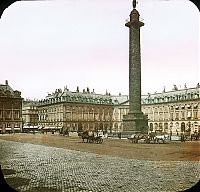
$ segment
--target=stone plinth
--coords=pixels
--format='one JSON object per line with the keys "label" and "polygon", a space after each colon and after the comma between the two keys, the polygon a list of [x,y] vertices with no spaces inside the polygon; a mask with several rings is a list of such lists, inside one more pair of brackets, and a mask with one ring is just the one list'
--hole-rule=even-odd
{"label": "stone plinth", "polygon": [[146,115],[145,116],[142,112],[140,113],[128,113],[128,114],[123,116],[123,128],[122,137],[128,137],[134,134],[139,133],[147,133],[148,131],[148,119]]}

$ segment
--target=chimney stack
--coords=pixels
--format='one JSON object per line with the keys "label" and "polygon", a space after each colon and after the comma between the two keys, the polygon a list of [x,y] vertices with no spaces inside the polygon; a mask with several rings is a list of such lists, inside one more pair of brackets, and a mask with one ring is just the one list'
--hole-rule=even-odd
{"label": "chimney stack", "polygon": [[8,80],[5,80],[5,85],[8,85]]}

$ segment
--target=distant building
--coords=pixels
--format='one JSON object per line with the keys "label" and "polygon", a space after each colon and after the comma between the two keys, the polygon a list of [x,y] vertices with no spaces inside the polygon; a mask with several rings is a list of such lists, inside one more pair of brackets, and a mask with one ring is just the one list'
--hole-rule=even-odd
{"label": "distant building", "polygon": [[106,133],[112,130],[113,122],[112,118],[113,114],[114,106],[112,99],[109,93],[102,95],[94,93],[94,89],[91,93],[88,87],[84,92],[79,92],[78,86],[76,92],[72,92],[65,88],[63,92],[61,89],[57,89],[54,93],[50,94],[44,99],[39,101],[38,105],[39,115],[39,125],[45,129],[61,130],[68,131],[73,131],[96,130],[101,130]]}
{"label": "distant building", "polygon": [[38,106],[38,101],[27,100],[23,100],[22,110],[23,126],[24,130],[26,128],[38,128],[39,117],[38,113],[38,109],[37,104]]}
{"label": "distant building", "polygon": [[112,132],[115,133],[122,132],[123,130],[123,124],[122,119],[123,121],[123,115],[124,115],[128,114],[129,108],[129,99],[128,95],[123,95],[119,94],[119,96],[112,96],[113,103],[114,103],[113,120],[113,127]]}
{"label": "distant building", "polygon": [[143,112],[148,115],[149,121],[149,131],[158,131],[170,133],[179,135],[182,132],[188,132],[192,133],[195,131],[200,131],[200,88],[198,84],[195,88],[186,88],[181,90],[175,89],[172,91],[154,94],[150,94],[147,96],[143,97],[142,102],[143,108]]}
{"label": "distant building", "polygon": [[8,85],[8,81],[6,79],[5,85],[1,84],[0,85],[0,133],[13,132],[21,132],[22,130],[22,103],[21,92],[20,92],[16,90],[15,91]]}
{"label": "distant building", "polygon": [[[72,92],[67,89],[64,90],[58,89],[53,93],[48,95],[45,99],[41,100],[37,103],[38,109],[35,108],[35,116],[38,110],[38,118],[39,116],[38,126],[49,129],[59,130],[61,129],[69,131],[98,130],[101,130],[108,133],[117,133],[123,131],[123,116],[129,112],[129,99],[128,95],[121,95],[115,96],[108,93],[104,95],[94,93],[94,91],[90,92],[88,88],[82,92],[79,92],[78,86],[76,92]],[[163,93],[157,93],[145,95],[142,96],[142,110],[144,114],[148,116],[148,122],[149,132],[161,132],[176,135],[185,132],[193,133],[196,131],[200,131],[200,87],[198,83],[195,88],[187,88],[186,86],[180,90],[173,88],[173,90],[168,92],[164,89]],[[34,120],[26,120],[27,125],[36,125],[37,118]],[[28,113],[31,114],[30,110]]]}
{"label": "distant building", "polygon": [[[174,135],[183,132],[188,132],[192,133],[195,131],[200,131],[200,88],[199,84],[194,88],[185,88],[181,90],[175,89],[168,92],[164,91],[161,93],[157,93],[145,95],[142,96],[142,110],[144,114],[148,115],[148,121],[149,131],[154,132],[158,131],[161,132],[170,133]],[[129,109],[129,100],[124,96],[120,97],[121,101],[118,105],[115,106],[114,113],[114,117],[119,120],[114,122],[114,127],[120,131],[123,127],[122,119],[123,115],[128,113]]]}

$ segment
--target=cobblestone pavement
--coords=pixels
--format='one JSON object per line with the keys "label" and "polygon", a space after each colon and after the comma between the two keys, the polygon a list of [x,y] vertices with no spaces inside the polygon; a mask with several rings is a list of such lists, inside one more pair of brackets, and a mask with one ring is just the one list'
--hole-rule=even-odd
{"label": "cobblestone pavement", "polygon": [[200,162],[180,161],[154,161],[126,159],[116,157],[102,156],[90,153],[76,151],[38,145],[0,140],[0,163],[2,166],[5,178],[9,185],[19,191],[42,192],[49,192],[53,191],[64,192],[70,192],[74,191],[81,192],[119,192],[160,191],[158,192],[167,191],[181,191],[190,188],[198,182],[200,174]]}

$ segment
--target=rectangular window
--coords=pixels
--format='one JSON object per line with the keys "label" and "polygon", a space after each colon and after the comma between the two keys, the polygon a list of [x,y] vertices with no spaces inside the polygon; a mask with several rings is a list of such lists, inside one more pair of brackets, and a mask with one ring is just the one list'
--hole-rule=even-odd
{"label": "rectangular window", "polygon": [[14,114],[14,119],[19,119],[20,118],[20,114],[19,111],[15,111]]}
{"label": "rectangular window", "polygon": [[19,123],[15,123],[15,127],[20,127],[20,124]]}
{"label": "rectangular window", "polygon": [[0,119],[3,119],[3,112],[4,111],[0,110]]}
{"label": "rectangular window", "polygon": [[11,119],[11,110],[6,110],[5,113],[5,119]]}
{"label": "rectangular window", "polygon": [[170,113],[170,119],[173,120],[173,113]]}
{"label": "rectangular window", "polygon": [[154,113],[154,117],[157,122],[158,119],[158,113]]}
{"label": "rectangular window", "polygon": [[7,123],[9,124],[5,124],[6,129],[7,128],[11,128],[11,124]]}
{"label": "rectangular window", "polygon": [[72,113],[68,112],[66,114],[66,120],[71,120],[71,114]]}
{"label": "rectangular window", "polygon": [[159,120],[163,120],[163,113],[159,113]]}
{"label": "rectangular window", "polygon": [[198,118],[198,114],[197,111],[195,111],[193,113],[194,115],[194,119],[197,119]]}
{"label": "rectangular window", "polygon": [[168,113],[166,111],[164,114],[164,119],[167,120],[168,120]]}
{"label": "rectangular window", "polygon": [[180,119],[179,118],[179,113],[176,113],[176,120]]}
{"label": "rectangular window", "polygon": [[190,118],[191,118],[191,112],[189,110],[188,113],[187,117]]}
{"label": "rectangular window", "polygon": [[182,112],[182,119],[185,119],[185,112]]}

